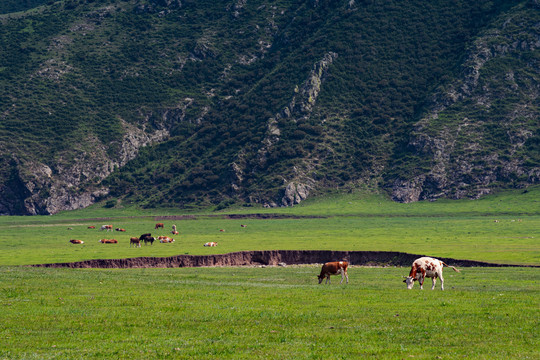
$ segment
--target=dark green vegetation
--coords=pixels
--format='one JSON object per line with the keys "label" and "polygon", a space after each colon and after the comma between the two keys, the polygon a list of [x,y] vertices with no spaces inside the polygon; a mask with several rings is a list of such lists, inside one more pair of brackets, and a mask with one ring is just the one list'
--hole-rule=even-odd
{"label": "dark green vegetation", "polygon": [[9,360],[37,358],[74,359],[148,359],[152,358],[241,359],[318,359],[322,358],[419,359],[531,359],[540,356],[538,333],[540,272],[536,269],[463,268],[461,273],[445,272],[445,290],[406,290],[401,278],[409,269],[391,268],[350,268],[348,285],[339,285],[334,276],[331,285],[317,285],[318,266],[279,268],[195,268],[173,269],[95,270],[3,268],[0,274],[0,307],[2,311],[0,330],[0,358]]}
{"label": "dark green vegetation", "polygon": [[[327,1],[296,0],[258,1],[69,0],[5,2],[0,9],[5,14],[0,17],[0,214],[44,214],[84,206],[109,195],[146,206],[229,205],[234,202],[289,204],[304,198],[304,194],[282,200],[286,184],[302,184],[310,194],[321,194],[332,188],[354,188],[361,184],[392,189],[412,181],[419,194],[393,194],[402,202],[444,196],[456,197],[473,196],[499,188],[517,187],[538,182],[538,52],[534,41],[540,14],[535,1]],[[487,49],[495,55],[481,63],[473,60]],[[470,68],[481,73],[471,84]],[[461,131],[465,123],[472,123],[474,131]],[[457,100],[447,101],[448,93],[458,93]],[[439,117],[417,125],[435,112]],[[485,48],[477,43],[486,40]]]}
{"label": "dark green vegetation", "polygon": [[5,14],[17,12],[31,9],[47,3],[51,4],[55,1],[51,0],[3,0],[0,4],[0,14]]}

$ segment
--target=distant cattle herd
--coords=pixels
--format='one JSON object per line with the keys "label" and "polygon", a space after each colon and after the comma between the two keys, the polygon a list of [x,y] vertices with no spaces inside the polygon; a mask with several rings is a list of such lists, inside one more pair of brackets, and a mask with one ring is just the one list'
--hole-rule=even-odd
{"label": "distant cattle herd", "polygon": [[[146,233],[136,237],[130,237],[129,247],[133,247],[140,248],[142,243],[146,245],[153,245],[154,242],[158,242],[164,244],[169,243],[173,243],[177,240],[169,236],[160,235],[156,237],[151,235],[151,233]],[[117,244],[120,242],[116,239],[108,239],[104,238],[99,240],[99,243],[106,244]],[[107,224],[100,226],[100,230],[108,232],[113,230],[113,225]],[[218,242],[207,242],[202,245],[206,247],[213,247],[217,246]],[[68,241],[72,244],[84,244],[84,241],[76,239],[72,239]],[[172,225],[171,234],[177,236],[179,235],[176,225]],[[165,224],[163,223],[156,223],[154,229],[165,229]],[[126,229],[117,227],[119,228],[114,228],[115,231],[120,232],[126,232]],[[96,226],[88,226],[87,229],[96,229]],[[241,228],[245,228],[248,226],[241,223]],[[224,229],[219,229],[220,232],[224,232]],[[68,228],[68,230],[73,230],[73,228]]]}
{"label": "distant cattle herd", "polygon": [[[432,278],[432,291],[435,287],[436,279],[440,277],[441,285],[441,290],[444,290],[443,267],[449,267],[457,272],[461,272],[453,266],[448,265],[442,261],[429,257],[422,257],[415,260],[412,265],[409,275],[404,281],[408,289],[412,289],[415,281],[418,281],[422,290],[425,278]],[[326,284],[330,284],[330,275],[341,275],[341,280],[340,284],[342,284],[344,279],[349,282],[347,270],[349,265],[348,261],[336,261],[323,264],[320,273],[317,277],[320,285],[326,279]],[[138,237],[130,237],[129,247],[141,248],[141,243],[153,245],[154,242],[165,243],[174,243],[176,240],[168,236],[161,235],[156,237],[152,236],[151,233],[145,233]],[[100,239],[99,242],[103,244],[119,244],[118,240],[114,239]],[[102,225],[99,230],[112,231],[113,225]],[[84,244],[84,241],[76,239],[69,239],[70,244]],[[202,245],[205,247],[216,247],[218,242],[207,242]],[[171,235],[179,235],[176,225],[172,225]],[[164,229],[164,223],[156,223],[154,229]],[[119,232],[127,232],[123,227],[114,229]],[[96,226],[88,226],[88,229],[96,229]],[[241,227],[245,228],[248,226],[242,223]],[[220,232],[225,232],[225,229],[219,229]],[[67,229],[72,231],[72,228]]]}

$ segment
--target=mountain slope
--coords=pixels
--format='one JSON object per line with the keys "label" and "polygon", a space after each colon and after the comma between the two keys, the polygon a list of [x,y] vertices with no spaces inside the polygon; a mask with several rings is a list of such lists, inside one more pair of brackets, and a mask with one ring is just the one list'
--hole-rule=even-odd
{"label": "mountain slope", "polygon": [[[0,213],[38,214],[82,207],[109,196],[150,206],[226,205],[232,201],[287,206],[332,188],[352,188],[366,184],[388,188],[400,202],[443,196],[475,196],[497,187],[520,186],[538,182],[537,120],[538,52],[534,40],[505,53],[502,66],[495,65],[501,56],[483,62],[477,71],[491,69],[492,75],[478,77],[486,85],[476,85],[452,104],[447,100],[454,89],[468,83],[467,71],[482,41],[498,30],[502,37],[538,37],[538,8],[535,1],[426,2],[422,1],[198,1],[154,0],[142,1],[85,0],[58,2],[34,2],[37,8],[2,17],[0,67],[0,164]],[[465,117],[473,120],[476,130],[471,139],[485,134],[491,139],[473,146],[479,150],[467,157],[472,161],[485,162],[486,153],[497,153],[497,166],[506,166],[505,176],[475,177],[465,183],[456,161],[441,163],[433,146],[420,144],[452,140],[446,127],[459,128]],[[501,100],[507,105],[491,107],[489,121],[472,116],[479,110],[460,103],[474,102],[490,87],[491,104]],[[506,76],[511,68],[520,91],[508,92],[504,84],[492,85],[492,80]],[[502,120],[511,123],[515,136],[508,136],[497,127]],[[509,20],[504,29],[516,28],[512,36],[499,29]],[[468,144],[454,149],[468,153]],[[482,166],[479,162],[472,173],[478,173]],[[453,159],[453,148],[444,155]]]}
{"label": "mountain slope", "polygon": [[409,144],[413,151],[430,170],[422,173],[411,171],[408,178],[395,179],[393,190],[394,198],[399,201],[414,201],[441,197],[461,198],[466,196],[477,197],[490,192],[492,188],[499,186],[518,186],[525,183],[538,183],[540,176],[540,146],[539,117],[540,111],[538,98],[540,90],[540,11],[530,3],[517,7],[495,20],[471,45],[467,51],[460,75],[450,84],[434,94],[428,110],[415,125]]}

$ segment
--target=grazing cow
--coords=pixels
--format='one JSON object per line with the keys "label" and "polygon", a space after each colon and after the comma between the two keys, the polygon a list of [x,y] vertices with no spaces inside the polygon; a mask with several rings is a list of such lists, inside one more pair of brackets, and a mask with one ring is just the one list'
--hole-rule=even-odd
{"label": "grazing cow", "polygon": [[72,239],[68,241],[71,243],[74,244],[84,244],[84,241],[75,239]]}
{"label": "grazing cow", "polygon": [[164,228],[164,223],[156,223],[155,228],[156,229],[160,228]]}
{"label": "grazing cow", "polygon": [[112,225],[102,225],[100,229],[101,230],[112,231],[113,227]]}
{"label": "grazing cow", "polygon": [[214,247],[218,245],[218,243],[216,242],[208,242],[203,245],[206,247]]}
{"label": "grazing cow", "polygon": [[225,230],[223,229],[218,230],[221,232],[225,232]]}
{"label": "grazing cow", "polygon": [[136,247],[141,247],[140,239],[136,237],[131,237],[130,240],[130,248],[133,244]]}
{"label": "grazing cow", "polygon": [[88,226],[88,229],[95,229],[95,226]]}
{"label": "grazing cow", "polygon": [[119,242],[115,239],[101,239],[100,242],[104,244],[115,244]]}
{"label": "grazing cow", "polygon": [[340,285],[343,281],[344,277],[346,278],[346,282],[348,285],[348,273],[347,275],[348,262],[344,261],[337,262],[330,262],[326,263],[322,266],[320,275],[318,275],[319,283],[320,285],[325,277],[326,279],[326,284],[330,284],[330,275],[336,275],[341,274],[341,278]]}
{"label": "grazing cow", "polygon": [[246,228],[248,226],[244,224],[239,225],[243,228]]}
{"label": "grazing cow", "polygon": [[443,267],[448,267],[452,268],[456,273],[461,271],[452,266],[447,265],[442,261],[429,257],[422,257],[415,260],[412,265],[409,276],[405,278],[404,282],[406,283],[408,289],[413,289],[414,281],[418,280],[420,284],[420,288],[423,289],[423,285],[425,277],[432,278],[432,290],[434,290],[436,282],[436,278],[439,277],[441,282],[441,290],[444,290]]}
{"label": "grazing cow", "polygon": [[167,236],[158,236],[157,240],[161,243],[173,243],[175,240]]}
{"label": "grazing cow", "polygon": [[119,232],[125,232],[126,230],[122,228],[116,228],[115,230]]}
{"label": "grazing cow", "polygon": [[149,241],[152,246],[155,239],[155,238],[151,236],[150,232],[145,234],[142,234],[139,238],[140,241],[144,241],[144,242],[146,246]]}

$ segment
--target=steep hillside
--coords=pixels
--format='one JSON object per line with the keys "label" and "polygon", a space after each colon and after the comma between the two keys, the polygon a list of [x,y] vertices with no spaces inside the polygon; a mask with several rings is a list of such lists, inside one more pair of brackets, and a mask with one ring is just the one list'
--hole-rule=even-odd
{"label": "steep hillside", "polygon": [[476,196],[499,187],[519,187],[539,182],[538,119],[538,78],[539,9],[537,1],[487,1],[467,2],[425,1],[285,0],[281,1],[157,0],[95,0],[6,2],[1,12],[0,95],[0,214],[42,214],[83,207],[108,196],[151,206],[225,205],[237,201],[275,206],[293,204],[332,188],[348,189],[365,185],[388,188],[399,202],[426,198]]}
{"label": "steep hillside", "polygon": [[0,14],[6,14],[15,13],[20,11],[24,11],[32,9],[44,4],[53,2],[49,0],[3,0],[0,4]]}

